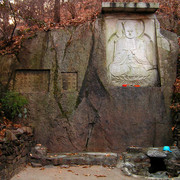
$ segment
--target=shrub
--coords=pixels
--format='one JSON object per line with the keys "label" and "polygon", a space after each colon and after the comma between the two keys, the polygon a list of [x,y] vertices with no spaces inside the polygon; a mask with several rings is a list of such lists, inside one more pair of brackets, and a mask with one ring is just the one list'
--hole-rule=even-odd
{"label": "shrub", "polygon": [[18,93],[17,92],[9,91],[5,93],[3,97],[2,97],[0,101],[1,101],[1,112],[2,110],[4,114],[7,118],[12,120],[13,119],[17,116],[18,116],[19,113],[21,113],[23,106],[27,104],[27,99]]}

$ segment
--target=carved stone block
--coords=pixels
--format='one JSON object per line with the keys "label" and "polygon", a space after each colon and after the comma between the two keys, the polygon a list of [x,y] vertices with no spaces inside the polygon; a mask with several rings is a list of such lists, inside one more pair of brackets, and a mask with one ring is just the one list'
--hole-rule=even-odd
{"label": "carved stone block", "polygon": [[116,86],[120,86],[124,84],[128,84],[131,86],[135,85],[148,86],[157,86],[158,82],[158,74],[156,52],[155,28],[154,24],[155,24],[153,19],[142,19],[113,19],[114,27],[113,31],[111,27],[112,22],[110,22],[108,18],[106,21],[107,33],[106,37],[107,39],[107,60],[109,76],[109,79],[112,84]]}
{"label": "carved stone block", "polygon": [[45,93],[49,91],[50,75],[50,71],[48,70],[17,70],[16,72],[14,86],[14,90],[19,92],[22,93]]}
{"label": "carved stone block", "polygon": [[61,73],[62,77],[62,89],[64,92],[71,91],[76,91],[77,89],[77,73],[75,72],[63,72]]}

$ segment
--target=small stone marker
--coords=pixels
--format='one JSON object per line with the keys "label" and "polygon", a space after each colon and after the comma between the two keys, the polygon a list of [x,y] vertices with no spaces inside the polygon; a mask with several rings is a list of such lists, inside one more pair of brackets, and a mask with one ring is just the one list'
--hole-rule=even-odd
{"label": "small stone marker", "polygon": [[162,152],[158,150],[149,150],[147,153],[148,156],[151,157],[162,158],[166,158],[167,157],[166,153]]}
{"label": "small stone marker", "polygon": [[77,73],[75,72],[63,72],[61,73],[62,77],[62,90],[66,92],[69,91],[76,91],[77,89]]}

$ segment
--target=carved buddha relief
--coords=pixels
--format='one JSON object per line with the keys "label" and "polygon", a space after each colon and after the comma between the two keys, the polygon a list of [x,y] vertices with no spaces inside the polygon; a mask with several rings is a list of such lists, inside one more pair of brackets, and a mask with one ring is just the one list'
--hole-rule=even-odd
{"label": "carved buddha relief", "polygon": [[[121,86],[123,84],[135,85],[148,86],[155,86],[157,83],[157,65],[155,53],[155,47],[154,43],[149,35],[145,31],[145,25],[144,21],[140,20],[128,20],[124,21],[117,21],[117,27],[116,32],[114,32],[107,42],[113,44],[113,52],[112,59],[108,67],[109,75],[111,81],[113,85]],[[109,41],[114,41],[112,42]]]}

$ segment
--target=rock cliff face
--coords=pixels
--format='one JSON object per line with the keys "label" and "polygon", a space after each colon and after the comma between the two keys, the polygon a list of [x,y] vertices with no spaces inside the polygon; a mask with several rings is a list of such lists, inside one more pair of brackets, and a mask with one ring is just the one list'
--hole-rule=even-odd
{"label": "rock cliff face", "polygon": [[[29,101],[28,110],[29,118],[34,129],[34,135],[37,142],[42,144],[48,148],[51,152],[102,151],[123,152],[128,146],[159,146],[171,144],[172,139],[171,132],[171,121],[169,107],[173,84],[176,76],[176,61],[177,53],[176,36],[165,32],[162,36],[157,28],[158,36],[157,47],[158,58],[161,86],[157,87],[119,87],[111,85],[108,81],[106,58],[106,46],[104,18],[99,18],[92,24],[86,24],[81,26],[43,32],[38,32],[35,37],[25,40],[22,48],[18,55],[14,56],[0,56],[0,62],[1,66],[0,77],[1,83],[10,85],[13,89],[22,93],[27,97]],[[167,42],[172,49],[165,48]]]}

